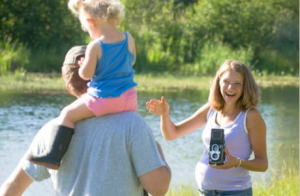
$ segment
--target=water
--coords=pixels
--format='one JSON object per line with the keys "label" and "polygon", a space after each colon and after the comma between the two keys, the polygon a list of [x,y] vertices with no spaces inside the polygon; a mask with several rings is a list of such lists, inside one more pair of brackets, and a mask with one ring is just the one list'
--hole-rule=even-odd
{"label": "water", "polygon": [[[35,134],[44,123],[57,116],[62,108],[74,100],[73,96],[65,95],[48,95],[26,94],[9,93],[1,92],[0,97],[0,168],[0,185],[7,178],[17,165],[31,142]],[[251,172],[254,182],[269,181],[275,173],[281,169],[283,164],[287,164],[288,167],[299,169],[299,88],[293,87],[263,88],[262,104],[258,108],[266,122],[267,126],[267,142],[269,161],[269,170],[264,173]],[[196,184],[194,178],[194,168],[203,151],[201,137],[201,129],[174,141],[166,141],[162,138],[159,127],[159,117],[154,115],[150,115],[145,108],[145,102],[153,98],[159,99],[162,93],[139,93],[139,107],[138,111],[146,120],[150,125],[157,141],[161,143],[166,158],[172,170],[172,186],[176,186],[180,184],[189,184],[196,188]],[[186,91],[188,92],[179,92],[165,93],[166,98],[171,107],[171,117],[174,123],[180,121],[188,117],[207,101],[208,91],[196,92]],[[33,183],[23,196],[40,195],[53,195],[53,188],[50,179],[39,183]]]}

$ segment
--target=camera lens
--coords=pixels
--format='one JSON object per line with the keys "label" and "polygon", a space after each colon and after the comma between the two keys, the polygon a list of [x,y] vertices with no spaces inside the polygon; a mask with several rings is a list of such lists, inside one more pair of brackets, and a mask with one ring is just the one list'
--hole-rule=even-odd
{"label": "camera lens", "polygon": [[214,160],[218,160],[219,158],[219,153],[216,152],[211,154],[211,159]]}
{"label": "camera lens", "polygon": [[215,161],[219,159],[220,157],[220,152],[213,152],[210,154],[210,158]]}
{"label": "camera lens", "polygon": [[215,144],[213,144],[212,147],[212,151],[219,151],[219,145]]}

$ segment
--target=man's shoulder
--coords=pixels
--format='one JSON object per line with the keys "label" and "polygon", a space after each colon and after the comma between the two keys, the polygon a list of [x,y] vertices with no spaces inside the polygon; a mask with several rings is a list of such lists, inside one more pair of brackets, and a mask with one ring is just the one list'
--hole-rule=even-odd
{"label": "man's shoulder", "polygon": [[102,121],[108,121],[106,120],[112,121],[116,121],[121,119],[126,120],[138,119],[142,121],[144,121],[144,120],[137,112],[127,111],[129,112],[125,112],[110,114],[102,116],[93,117],[88,119],[83,120],[82,122],[94,123],[98,123]]}
{"label": "man's shoulder", "polygon": [[75,129],[75,133],[76,137],[85,137],[104,138],[102,137],[109,138],[127,138],[126,142],[127,141],[131,141],[135,138],[147,138],[152,137],[152,132],[150,127],[144,119],[138,113],[134,112],[125,112],[113,114],[97,117],[90,118],[76,123]]}

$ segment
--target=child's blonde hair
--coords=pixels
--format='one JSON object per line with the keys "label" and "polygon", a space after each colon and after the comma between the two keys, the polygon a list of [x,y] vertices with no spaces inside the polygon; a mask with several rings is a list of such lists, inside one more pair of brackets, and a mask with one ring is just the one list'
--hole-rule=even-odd
{"label": "child's blonde hair", "polygon": [[68,6],[71,11],[78,17],[80,12],[80,9],[82,9],[88,14],[92,17],[106,19],[106,20],[111,19],[118,19],[120,22],[124,15],[124,7],[120,2],[119,0],[69,0]]}
{"label": "child's blonde hair", "polygon": [[254,78],[249,69],[242,63],[238,61],[234,60],[226,60],[218,70],[212,83],[211,90],[210,88],[209,102],[210,106],[214,108],[214,109],[218,111],[222,111],[224,107],[225,103],[220,90],[220,79],[223,74],[227,71],[229,70],[233,70],[241,74],[243,78],[243,91],[241,96],[239,99],[237,104],[244,110],[245,110],[256,107],[259,103],[260,101],[260,97],[261,93],[260,89],[256,83]]}

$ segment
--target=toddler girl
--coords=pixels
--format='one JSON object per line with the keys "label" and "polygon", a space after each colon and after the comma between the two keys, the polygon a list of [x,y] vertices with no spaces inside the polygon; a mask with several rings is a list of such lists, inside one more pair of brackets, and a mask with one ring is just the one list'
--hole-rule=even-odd
{"label": "toddler girl", "polygon": [[119,1],[115,0],[70,0],[68,5],[71,10],[79,19],[83,30],[88,32],[93,41],[90,42],[87,47],[85,57],[78,61],[80,66],[79,73],[80,77],[85,80],[89,80],[87,93],[63,109],[58,119],[59,126],[53,128],[53,143],[49,144],[49,148],[42,155],[30,155],[28,159],[36,164],[45,166],[54,169],[58,169],[62,158],[66,151],[69,145],[74,129],[75,123],[86,118],[112,113],[127,111],[137,111],[137,94],[134,88],[137,84],[134,81],[134,70],[132,66],[134,65],[136,56],[134,39],[129,33],[119,31],[117,27],[123,15],[123,7]]}

